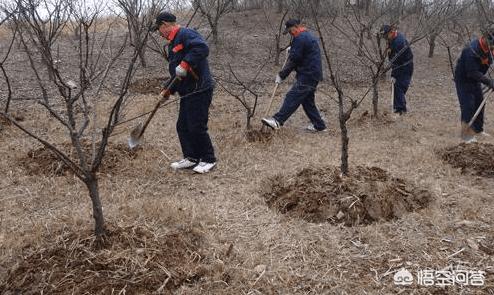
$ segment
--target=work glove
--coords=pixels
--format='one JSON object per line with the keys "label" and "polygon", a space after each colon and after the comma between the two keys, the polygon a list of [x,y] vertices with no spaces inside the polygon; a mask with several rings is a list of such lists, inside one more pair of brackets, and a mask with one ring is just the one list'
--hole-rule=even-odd
{"label": "work glove", "polygon": [[175,73],[177,77],[184,78],[187,76],[187,70],[183,67],[181,66],[183,65],[178,65],[175,70]]}
{"label": "work glove", "polygon": [[170,95],[171,94],[169,89],[163,89],[160,93],[160,103],[164,103],[165,102],[169,99]]}
{"label": "work glove", "polygon": [[282,79],[279,74],[276,76],[275,83],[277,84],[281,84],[283,80]]}

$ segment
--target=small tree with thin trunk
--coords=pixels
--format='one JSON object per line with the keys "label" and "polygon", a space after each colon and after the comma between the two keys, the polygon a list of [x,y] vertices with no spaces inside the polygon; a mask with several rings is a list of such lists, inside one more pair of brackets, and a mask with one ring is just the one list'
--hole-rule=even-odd
{"label": "small tree with thin trunk", "polygon": [[146,35],[148,35],[149,28],[148,24],[152,23],[157,14],[166,7],[167,3],[159,0],[116,0],[116,4],[123,12],[130,37],[130,43],[132,47],[139,48],[139,58],[140,62],[143,67],[147,66],[145,54],[147,48],[146,44],[138,44],[141,42],[147,41]]}
{"label": "small tree with thin trunk", "polygon": [[[5,101],[5,105],[3,109],[4,112],[7,113],[9,112],[10,105],[12,97],[12,88],[11,84],[10,79],[5,68],[5,64],[11,52],[16,36],[17,30],[15,26],[8,46],[5,52],[2,52],[3,56],[0,61],[0,70],[3,76],[6,85],[7,91]],[[0,28],[3,28],[4,23],[8,22],[11,18],[12,13],[7,11],[4,9],[0,9]]]}
{"label": "small tree with thin trunk", "polygon": [[234,10],[234,0],[192,0],[193,7],[198,8],[201,13],[207,20],[210,27],[213,38],[214,44],[218,44],[219,38],[219,22],[222,17]]}
{"label": "small tree with thin trunk", "polygon": [[[135,71],[135,63],[138,57],[140,48],[136,47],[126,62],[127,66],[117,94],[103,120],[101,129],[96,128],[96,105],[101,99],[100,94],[102,89],[109,86],[114,87],[114,81],[109,81],[109,77],[115,75],[123,61],[122,57],[127,44],[127,37],[119,38],[120,44],[115,48],[112,44],[112,25],[108,26],[105,31],[99,32],[99,9],[81,4],[77,6],[70,6],[65,2],[60,1],[49,7],[50,20],[45,20],[39,13],[40,8],[34,0],[17,0],[17,9],[13,14],[13,19],[19,31],[20,41],[37,82],[37,87],[41,97],[36,102],[39,107],[47,112],[65,130],[71,146],[76,152],[72,157],[61,148],[59,143],[51,141],[39,130],[29,128],[15,121],[4,111],[0,112],[1,115],[26,134],[39,142],[67,166],[87,187],[92,205],[96,237],[101,238],[105,232],[105,224],[98,184],[98,171],[101,166],[110,137],[116,126],[122,120],[122,113],[127,103],[127,91],[132,77]],[[70,14],[74,22],[81,28],[79,40],[74,44],[77,52],[76,66],[61,66],[53,60],[52,44],[44,42],[52,30],[47,31],[43,29],[45,25],[56,26],[66,26],[57,16],[69,14],[67,10],[71,10]],[[74,59],[71,53],[61,57],[61,64],[69,63]],[[55,79],[44,79],[44,73],[46,65]],[[138,44],[145,44],[147,33],[143,40]],[[43,59],[44,66],[39,64],[38,59]],[[52,31],[60,31],[61,27],[55,27]]]}
{"label": "small tree with thin trunk", "polygon": [[[220,87],[239,102],[245,110],[246,118],[246,128],[249,132],[252,128],[251,122],[255,115],[258,106],[259,90],[263,85],[258,80],[258,78],[268,63],[268,60],[266,60],[259,63],[261,64],[253,75],[246,78],[239,75],[240,71],[236,70],[229,63],[228,68],[228,73],[227,77],[215,77],[215,79],[218,83]],[[268,59],[270,58],[269,53],[268,55]]]}
{"label": "small tree with thin trunk", "polygon": [[264,15],[267,23],[268,23],[271,28],[272,33],[274,36],[274,55],[275,59],[274,62],[276,66],[280,66],[280,57],[281,53],[288,47],[282,47],[281,45],[282,33],[284,29],[284,24],[289,10],[286,10],[282,15],[282,16],[276,24],[276,26],[273,26],[269,16],[269,11],[265,10],[263,10]]}
{"label": "small tree with thin trunk", "polygon": [[341,174],[346,176],[349,172],[349,164],[348,160],[349,156],[349,140],[347,123],[355,109],[359,107],[370,91],[370,88],[363,96],[358,99],[356,99],[346,96],[344,90],[343,85],[339,77],[338,66],[335,66],[330,54],[329,48],[324,36],[330,35],[327,32],[323,31],[323,27],[327,29],[328,25],[321,25],[318,15],[317,10],[313,9],[312,12],[312,18],[315,24],[318,35],[321,43],[323,56],[329,71],[329,74],[331,85],[337,93],[338,108],[339,110],[338,115],[340,131],[341,145],[341,151],[340,166]]}

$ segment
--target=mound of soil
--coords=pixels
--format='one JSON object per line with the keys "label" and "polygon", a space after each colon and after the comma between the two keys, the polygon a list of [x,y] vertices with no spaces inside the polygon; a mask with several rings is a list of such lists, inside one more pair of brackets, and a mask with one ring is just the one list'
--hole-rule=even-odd
{"label": "mound of soil", "polygon": [[332,167],[326,167],[317,169],[304,169],[295,175],[290,177],[276,176],[270,179],[265,183],[263,196],[269,207],[289,216],[303,219],[310,222],[319,223],[323,222],[340,223],[350,226],[362,224],[370,224],[377,221],[384,220],[388,221],[401,217],[406,214],[426,207],[432,201],[432,195],[428,191],[417,188],[401,179],[390,177],[387,172],[379,168],[355,167],[347,177],[341,177],[339,169]]}
{"label": "mound of soil", "polygon": [[[29,151],[26,156],[17,159],[18,163],[27,171],[28,175],[36,175],[59,176],[67,175],[67,174],[72,172],[65,163],[57,158],[53,152],[45,147],[42,147]],[[136,158],[141,147],[131,150],[125,144],[114,144],[108,143],[102,165],[99,171],[103,173],[107,172],[114,171],[118,168],[120,163],[128,161]],[[62,151],[66,153],[72,160],[78,163],[76,149],[70,144],[66,143],[61,146]],[[84,148],[86,155],[91,155],[91,145],[85,143]]]}
{"label": "mound of soil", "polygon": [[377,117],[376,117],[369,112],[370,111],[365,111],[354,121],[358,127],[359,126],[368,124],[377,125],[389,125],[394,123],[395,121],[390,114],[386,112],[381,114]]}
{"label": "mound of soil", "polygon": [[207,266],[204,262],[205,257],[201,252],[204,243],[199,231],[193,228],[177,230],[177,232],[161,236],[157,236],[152,229],[141,226],[137,227],[115,228],[108,231],[104,244],[95,243],[95,238],[90,231],[79,233],[66,233],[58,236],[56,240],[46,241],[42,247],[34,249],[25,249],[29,253],[14,267],[10,270],[5,281],[0,286],[0,294],[157,294],[169,293],[184,284],[193,283],[207,274]]}
{"label": "mound of soil", "polygon": [[139,79],[129,85],[129,90],[134,93],[145,94],[159,94],[163,88],[162,85],[166,80],[166,78],[160,77],[154,77],[150,78],[147,78]]}
{"label": "mound of soil", "polygon": [[494,177],[494,145],[486,143],[469,143],[471,144],[461,143],[463,144],[447,148],[439,152],[441,159],[456,168],[461,168],[462,173],[466,173],[486,177]]}

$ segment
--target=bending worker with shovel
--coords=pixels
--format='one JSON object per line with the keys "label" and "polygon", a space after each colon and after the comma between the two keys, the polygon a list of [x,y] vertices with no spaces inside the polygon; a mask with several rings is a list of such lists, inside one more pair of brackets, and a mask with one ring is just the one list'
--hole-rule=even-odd
{"label": "bending worker with shovel", "polygon": [[311,123],[306,129],[312,132],[318,132],[327,130],[325,125],[315,104],[315,92],[318,84],[322,79],[322,67],[320,50],[317,38],[307,31],[305,27],[296,19],[290,19],[285,24],[285,29],[284,34],[289,32],[293,37],[288,59],[284,67],[277,76],[275,83],[280,84],[294,69],[297,74],[295,83],[286,95],[281,109],[272,117],[262,119],[263,124],[274,129],[279,129],[284,123],[297,109],[301,104]]}
{"label": "bending worker with shovel", "polygon": [[494,89],[494,81],[487,76],[486,74],[490,66],[493,62],[492,53],[494,49],[494,27],[492,26],[484,32],[482,37],[474,40],[464,48],[457,62],[455,70],[455,83],[461,111],[462,139],[467,143],[476,141],[475,135],[487,135],[483,132],[484,118],[484,107],[485,101],[481,83],[485,85],[490,89]]}
{"label": "bending worker with shovel", "polygon": [[406,100],[405,96],[411,82],[414,68],[413,61],[413,54],[409,44],[404,35],[396,30],[392,25],[383,25],[380,31],[381,35],[388,43],[387,51],[388,55],[388,59],[391,64],[391,78],[393,90],[393,110],[396,116],[402,115],[407,112]]}
{"label": "bending worker with shovel", "polygon": [[189,28],[183,28],[176,24],[176,18],[172,13],[162,12],[157,16],[155,25],[150,30],[159,31],[161,36],[169,41],[168,49],[169,55],[169,72],[172,78],[176,77],[180,80],[167,90],[164,90],[161,94],[165,99],[176,92],[180,95],[180,108],[176,127],[184,158],[171,164],[172,169],[192,169],[198,173],[207,173],[216,165],[214,150],[207,128],[209,107],[212,100],[214,83],[210,73],[207,57],[209,53],[209,49],[206,43],[199,33]]}

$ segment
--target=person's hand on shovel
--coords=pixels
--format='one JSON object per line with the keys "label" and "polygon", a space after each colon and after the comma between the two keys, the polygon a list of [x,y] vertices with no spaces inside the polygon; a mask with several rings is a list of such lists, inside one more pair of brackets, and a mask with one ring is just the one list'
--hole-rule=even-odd
{"label": "person's hand on shovel", "polygon": [[167,101],[169,98],[171,94],[169,89],[165,89],[161,91],[159,96],[160,98],[160,102],[161,104]]}

